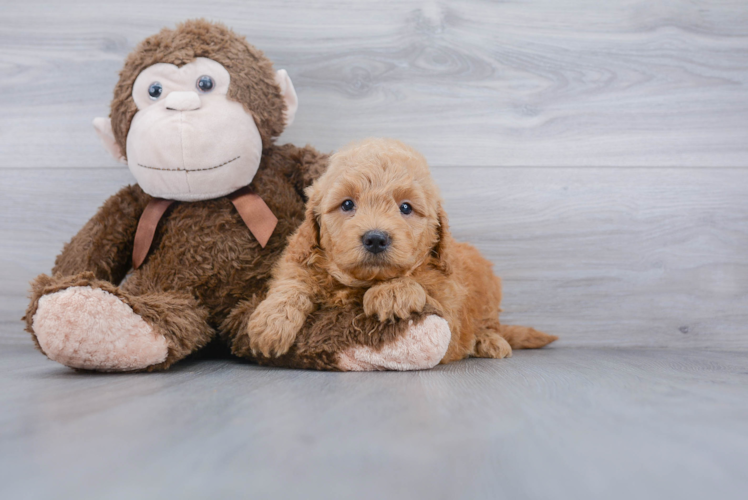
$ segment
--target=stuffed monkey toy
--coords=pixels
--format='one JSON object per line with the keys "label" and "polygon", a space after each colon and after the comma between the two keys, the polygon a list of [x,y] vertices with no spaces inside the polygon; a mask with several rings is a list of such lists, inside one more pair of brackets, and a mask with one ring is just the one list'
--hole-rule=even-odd
{"label": "stuffed monkey toy", "polygon": [[[110,117],[94,119],[95,129],[110,153],[128,166],[138,183],[124,188],[108,199],[88,223],[65,245],[50,275],[40,275],[31,284],[31,302],[24,318],[35,345],[49,358],[74,369],[104,371],[161,371],[215,340],[225,343],[237,355],[280,366],[337,370],[410,369],[428,368],[438,363],[450,338],[445,320],[429,313],[384,325],[353,310],[319,311],[298,336],[300,346],[284,357],[271,360],[254,358],[247,346],[247,320],[264,295],[272,269],[291,235],[304,219],[304,191],[324,170],[328,157],[308,146],[276,145],[274,141],[293,120],[298,99],[286,71],[274,71],[271,63],[262,53],[223,25],[194,19],[145,39],[127,58],[114,91]],[[427,347],[424,356],[405,355],[421,345]],[[332,339],[326,331],[344,332]]]}

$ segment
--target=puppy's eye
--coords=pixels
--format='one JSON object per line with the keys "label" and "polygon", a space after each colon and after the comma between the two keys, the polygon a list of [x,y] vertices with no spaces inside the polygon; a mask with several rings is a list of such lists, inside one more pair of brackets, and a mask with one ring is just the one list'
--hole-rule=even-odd
{"label": "puppy's eye", "polygon": [[149,87],[148,91],[150,99],[153,100],[157,100],[162,95],[163,89],[162,85],[158,82],[153,82]]}
{"label": "puppy's eye", "polygon": [[409,203],[405,202],[401,204],[399,208],[401,213],[405,215],[407,215],[411,214],[413,210],[412,206]]}
{"label": "puppy's eye", "polygon": [[344,201],[341,205],[341,209],[345,212],[347,212],[352,211],[355,207],[355,203],[351,200],[349,199]]}
{"label": "puppy's eye", "polygon": [[196,83],[196,87],[202,92],[207,93],[211,91],[214,87],[214,81],[211,77],[207,75],[203,75],[198,78]]}

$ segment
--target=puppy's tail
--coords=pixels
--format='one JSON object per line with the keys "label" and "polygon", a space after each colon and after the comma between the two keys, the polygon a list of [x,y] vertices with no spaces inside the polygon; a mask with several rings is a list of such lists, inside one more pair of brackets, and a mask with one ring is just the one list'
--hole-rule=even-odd
{"label": "puppy's tail", "polygon": [[558,336],[547,334],[529,327],[512,325],[500,325],[499,333],[510,345],[514,349],[540,348],[558,339]]}

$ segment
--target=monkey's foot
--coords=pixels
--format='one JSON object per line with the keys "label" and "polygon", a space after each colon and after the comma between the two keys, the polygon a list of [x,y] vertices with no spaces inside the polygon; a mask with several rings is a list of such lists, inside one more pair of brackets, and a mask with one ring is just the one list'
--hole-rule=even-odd
{"label": "monkey's foot", "polygon": [[427,316],[419,325],[411,325],[402,337],[378,350],[369,347],[359,346],[348,349],[339,355],[338,362],[341,369],[345,371],[361,371],[394,370],[403,371],[428,369],[437,365],[445,355],[451,339],[451,334],[447,321],[436,315]]}
{"label": "monkey's foot", "polygon": [[38,308],[33,317],[33,330],[42,349],[49,358],[72,368],[105,371],[131,371],[145,368],[164,361],[168,352],[166,339],[153,331],[152,327],[115,295],[89,286],[77,286],[40,297]]}

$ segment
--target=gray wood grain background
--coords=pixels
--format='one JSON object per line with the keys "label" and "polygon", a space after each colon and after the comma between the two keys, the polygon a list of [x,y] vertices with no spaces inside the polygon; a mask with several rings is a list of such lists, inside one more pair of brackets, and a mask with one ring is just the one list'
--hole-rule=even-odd
{"label": "gray wood grain background", "polygon": [[328,151],[364,135],[397,136],[422,150],[435,166],[663,166],[684,167],[745,166],[748,143],[748,7],[742,0],[610,0],[452,1],[432,2],[401,0],[327,1],[114,1],[28,1],[2,3],[0,10],[1,81],[0,88],[2,167],[98,167],[112,164],[91,132],[91,118],[108,113],[108,103],[124,56],[143,38],[182,19],[202,16],[227,23],[270,56],[279,68],[287,68],[301,97],[297,123],[282,137],[287,142],[308,143]]}
{"label": "gray wood grain background", "polygon": [[492,259],[505,282],[505,319],[557,332],[568,345],[672,346],[748,349],[748,3],[731,1],[638,1],[422,2],[402,1],[210,2],[155,2],[3,2],[0,6],[0,194],[1,336],[7,341],[25,339],[17,320],[25,307],[27,282],[38,273],[48,271],[57,252],[109,194],[133,179],[104,152],[92,131],[91,118],[105,114],[122,60],[140,39],[180,20],[201,16],[225,22],[263,50],[293,77],[301,102],[297,120],[280,140],[332,150],[353,139],[376,135],[396,136],[426,153],[446,197],[455,235],[476,244]]}

